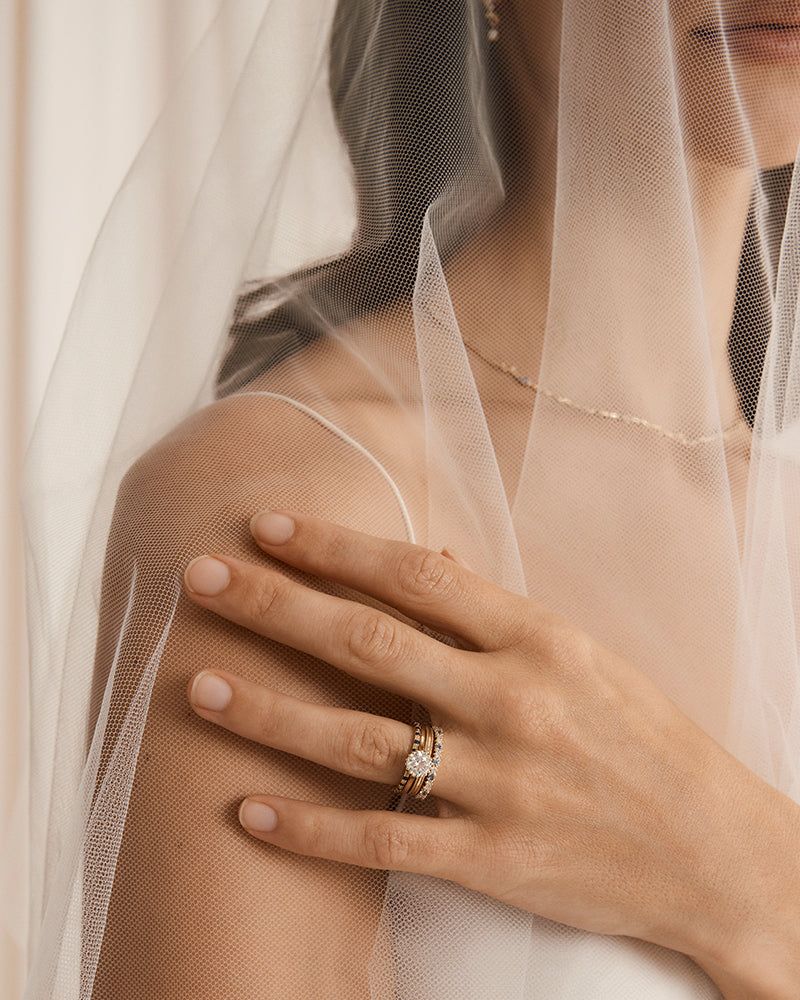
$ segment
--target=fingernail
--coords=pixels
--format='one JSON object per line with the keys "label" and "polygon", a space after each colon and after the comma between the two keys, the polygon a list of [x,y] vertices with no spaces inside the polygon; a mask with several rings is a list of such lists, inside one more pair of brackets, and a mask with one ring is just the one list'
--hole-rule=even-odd
{"label": "fingernail", "polygon": [[195,706],[208,711],[218,712],[224,710],[229,704],[233,694],[231,686],[222,678],[215,674],[208,672],[202,672],[195,677],[190,692],[190,700]]}
{"label": "fingernail", "polygon": [[219,560],[204,555],[192,561],[186,569],[184,578],[188,590],[200,596],[217,596],[226,588],[230,581],[230,572],[228,566]]}
{"label": "fingernail", "polygon": [[441,550],[442,555],[460,565],[464,568],[473,573],[472,567],[456,552],[449,546]]}
{"label": "fingernail", "polygon": [[283,544],[291,538],[295,529],[295,523],[292,518],[282,514],[267,512],[255,514],[251,521],[251,532],[257,540],[269,545],[278,545]]}
{"label": "fingernail", "polygon": [[239,816],[240,822],[246,829],[258,832],[270,832],[274,830],[277,824],[277,814],[272,808],[260,802],[251,800],[245,800],[240,807]]}

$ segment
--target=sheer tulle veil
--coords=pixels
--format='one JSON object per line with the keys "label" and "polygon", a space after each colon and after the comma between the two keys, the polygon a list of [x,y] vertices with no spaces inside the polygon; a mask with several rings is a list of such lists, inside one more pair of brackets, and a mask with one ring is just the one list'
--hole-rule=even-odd
{"label": "sheer tulle veil", "polygon": [[[800,264],[800,207],[791,174],[800,130],[800,58],[751,25],[800,18],[793,5],[732,0],[572,0],[543,4],[538,27],[533,1],[503,0],[499,41],[488,42],[484,5],[475,0],[228,0],[189,63],[107,215],[78,294],[30,452],[24,498],[29,551],[33,703],[31,920],[35,933],[28,999],[104,996],[116,961],[143,995],[160,996],[156,971],[129,955],[165,934],[193,972],[195,996],[273,996],[245,958],[234,972],[212,932],[198,956],[180,951],[199,890],[187,874],[171,883],[152,860],[173,837],[169,810],[149,791],[153,762],[193,753],[183,686],[202,653],[179,594],[182,569],[200,551],[231,546],[256,559],[243,537],[249,515],[271,502],[314,511],[376,533],[454,549],[474,570],[563,614],[644,670],[684,711],[765,779],[796,799],[800,796],[799,622],[800,590],[800,358],[794,344]],[[342,876],[335,891],[341,922],[358,921],[360,949],[347,954],[375,998],[701,998],[718,992],[689,958],[645,943],[575,931],[434,879],[365,873]],[[300,912],[309,867],[284,871],[275,932],[255,922],[241,902],[254,893],[253,849],[233,843],[206,863],[225,878],[229,902],[218,918],[243,941],[274,939],[286,923],[305,928],[282,961],[300,980],[322,954],[336,967],[340,928]],[[295,653],[229,635],[230,667],[257,678],[272,670],[289,691],[373,709],[375,693],[338,682]],[[355,806],[365,801],[358,785],[262,754],[262,782]],[[212,733],[202,751],[211,800],[253,791],[253,776],[215,775],[232,746]],[[128,915],[141,885],[160,899],[164,921],[155,932]],[[177,646],[192,653],[173,669],[162,667]]]}

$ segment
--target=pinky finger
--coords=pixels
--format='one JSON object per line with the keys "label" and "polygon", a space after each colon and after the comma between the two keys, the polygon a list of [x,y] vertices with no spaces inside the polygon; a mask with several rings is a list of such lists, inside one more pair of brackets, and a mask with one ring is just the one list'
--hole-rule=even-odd
{"label": "pinky finger", "polygon": [[475,867],[469,821],[463,817],[439,818],[390,812],[342,810],[295,800],[254,795],[243,801],[238,812],[241,825],[254,837],[297,854],[312,856],[369,868],[426,874],[463,883]]}

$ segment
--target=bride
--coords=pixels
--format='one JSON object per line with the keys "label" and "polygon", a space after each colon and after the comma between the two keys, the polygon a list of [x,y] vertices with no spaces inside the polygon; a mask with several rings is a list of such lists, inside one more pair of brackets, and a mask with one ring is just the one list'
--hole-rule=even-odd
{"label": "bride", "polygon": [[[37,865],[32,894],[42,922],[28,997],[169,998],[791,998],[800,984],[798,598],[798,361],[792,347],[799,251],[791,168],[800,134],[800,10],[777,0],[675,0],[652,6],[609,0],[296,0],[290,4],[232,0],[192,64],[100,234],[30,464],[60,488],[57,506],[31,489],[41,740],[34,774]],[[150,227],[164,256],[136,255],[149,198],[168,179],[175,189],[169,217]],[[239,60],[211,101],[216,36],[222,34]],[[79,390],[84,417],[67,459],[54,444]],[[102,594],[95,587],[106,537]]]}

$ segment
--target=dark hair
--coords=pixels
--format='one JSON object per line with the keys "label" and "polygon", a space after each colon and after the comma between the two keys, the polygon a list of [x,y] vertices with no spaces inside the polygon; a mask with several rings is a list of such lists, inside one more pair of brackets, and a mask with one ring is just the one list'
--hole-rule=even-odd
{"label": "dark hair", "polygon": [[[476,12],[470,0],[435,3],[425,0],[340,0],[335,14],[330,47],[330,89],[335,116],[354,170],[358,220],[353,249],[339,258],[296,272],[277,282],[261,285],[239,296],[217,382],[219,396],[232,393],[291,353],[342,323],[410,295],[415,281],[422,222],[428,207],[437,202],[435,224],[438,248],[445,258],[456,250],[456,231],[462,239],[469,232],[452,191],[489,156],[485,136],[476,134],[470,85],[477,68],[488,60],[489,89],[496,103],[504,87],[487,45],[476,51],[468,27]],[[375,105],[375,94],[389,93],[390,103]],[[280,302],[273,310],[264,311],[264,304]]]}
{"label": "dark hair", "polygon": [[[480,68],[488,78],[486,115],[502,164],[513,163],[513,125],[501,70],[488,45],[476,52],[467,24],[478,8],[467,0],[339,0],[334,18],[329,55],[332,107],[354,169],[358,223],[352,250],[342,256],[251,289],[239,297],[216,384],[220,397],[236,391],[284,358],[347,321],[411,295],[416,275],[420,234],[424,213],[438,200],[437,246],[445,259],[452,253],[471,230],[456,200],[446,197],[490,155],[483,136],[476,135],[471,91],[472,75]],[[728,344],[729,359],[743,414],[752,426],[771,321],[771,294],[758,236],[755,213],[751,205],[741,252],[734,313]],[[761,180],[768,204],[768,237],[771,271],[775,271],[792,174],[791,165],[763,173]],[[390,104],[375,105],[375,94],[390,93]],[[481,220],[473,208],[473,227]]]}

